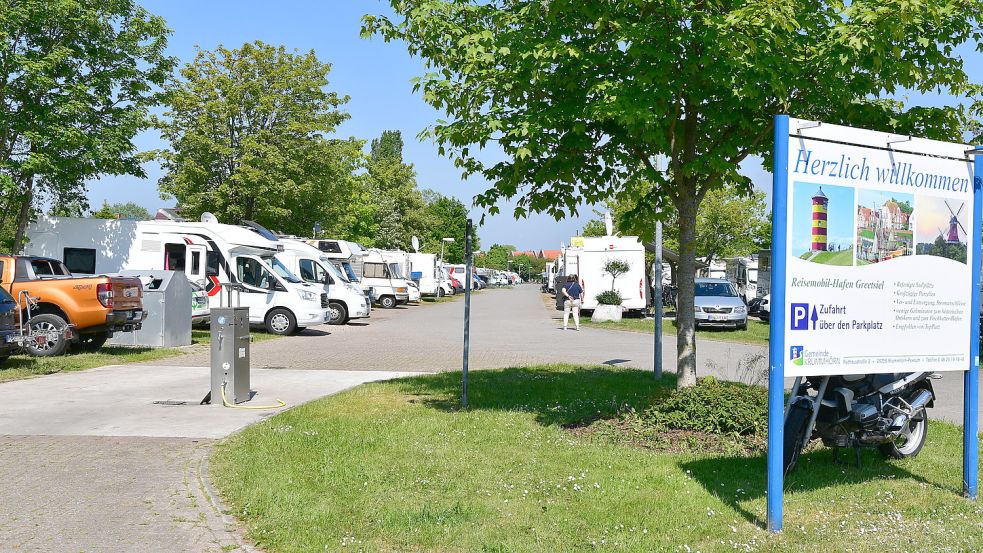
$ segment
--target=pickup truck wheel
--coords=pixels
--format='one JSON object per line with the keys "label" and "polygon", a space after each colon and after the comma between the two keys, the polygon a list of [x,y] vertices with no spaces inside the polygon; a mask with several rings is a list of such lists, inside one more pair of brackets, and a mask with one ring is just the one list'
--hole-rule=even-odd
{"label": "pickup truck wheel", "polygon": [[344,305],[337,302],[330,302],[328,308],[330,312],[330,318],[328,322],[329,325],[342,325],[346,323],[348,319],[348,314]]}
{"label": "pickup truck wheel", "polygon": [[99,333],[87,334],[80,336],[79,347],[82,351],[91,352],[97,351],[105,344],[109,337],[109,334],[105,332]]}
{"label": "pickup truck wheel", "polygon": [[26,349],[31,355],[44,357],[62,355],[69,346],[69,341],[65,338],[64,333],[67,323],[62,317],[52,314],[41,314],[31,318],[28,322],[29,334],[35,338],[27,343]]}
{"label": "pickup truck wheel", "polygon": [[270,311],[267,315],[265,321],[265,325],[268,332],[278,335],[293,335],[297,330],[297,324],[296,319],[290,311],[282,308],[277,308]]}

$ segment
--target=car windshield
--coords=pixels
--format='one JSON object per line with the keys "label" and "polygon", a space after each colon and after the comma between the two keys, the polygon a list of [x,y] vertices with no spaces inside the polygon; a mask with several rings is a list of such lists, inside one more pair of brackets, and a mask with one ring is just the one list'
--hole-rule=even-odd
{"label": "car windshield", "polygon": [[699,282],[695,284],[695,296],[700,297],[736,297],[737,295],[733,287],[730,283],[716,282],[709,282],[699,283]]}
{"label": "car windshield", "polygon": [[400,279],[404,279],[404,276],[402,275],[401,268],[398,263],[388,263],[389,267],[391,278]]}
{"label": "car windshield", "polygon": [[295,275],[284,265],[274,257],[270,256],[262,259],[268,264],[271,265],[275,273],[288,282],[293,283],[302,283],[303,281]]}
{"label": "car windshield", "polygon": [[749,269],[748,272],[748,278],[749,282],[754,283],[756,284],[757,280],[757,273],[758,273],[757,269]]}

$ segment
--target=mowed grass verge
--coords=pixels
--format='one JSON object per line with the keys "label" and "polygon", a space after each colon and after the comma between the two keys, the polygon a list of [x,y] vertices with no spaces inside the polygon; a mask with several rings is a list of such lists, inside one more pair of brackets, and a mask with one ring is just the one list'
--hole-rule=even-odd
{"label": "mowed grass verge", "polygon": [[[701,328],[697,330],[698,339],[714,340],[752,344],[767,345],[769,340],[769,324],[753,318],[748,318],[748,329]],[[653,334],[654,330],[654,319],[623,318],[620,322],[593,322],[587,317],[582,317],[581,323],[588,327]],[[663,319],[663,334],[674,336],[678,334],[675,319]]]}
{"label": "mowed grass verge", "polygon": [[[210,330],[194,328],[192,332],[192,345],[178,348],[160,348],[117,346],[107,345],[94,352],[71,351],[65,355],[53,357],[34,357],[24,354],[12,356],[0,366],[0,383],[61,372],[80,371],[103,366],[150,362],[200,351],[210,343]],[[251,334],[254,342],[261,342],[280,337],[254,329]]]}
{"label": "mowed grass verge", "polygon": [[663,396],[673,384],[670,378],[655,383],[650,373],[606,367],[551,366],[474,372],[471,376],[471,410],[459,411],[460,373],[446,373],[364,385],[344,393],[300,406],[249,428],[219,445],[210,463],[217,486],[256,544],[271,552],[340,550],[423,551],[883,551],[902,544],[907,551],[976,550],[983,527],[983,506],[961,498],[961,430],[947,424],[932,424],[927,445],[917,460],[885,461],[875,452],[866,452],[862,469],[833,465],[828,449],[805,453],[800,468],[787,481],[785,532],[779,536],[765,532],[765,463],[762,455],[751,457],[659,452],[611,440],[594,439],[569,429],[645,406]]}

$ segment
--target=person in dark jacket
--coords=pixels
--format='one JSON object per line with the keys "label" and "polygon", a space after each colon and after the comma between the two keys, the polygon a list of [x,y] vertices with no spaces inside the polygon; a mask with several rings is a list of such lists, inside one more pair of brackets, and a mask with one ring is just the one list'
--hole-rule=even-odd
{"label": "person in dark jacket", "polygon": [[571,314],[573,315],[575,326],[575,330],[579,331],[579,319],[584,293],[582,287],[580,286],[578,276],[574,274],[567,277],[567,281],[563,287],[561,292],[564,298],[564,306],[563,329],[568,330],[568,322]]}

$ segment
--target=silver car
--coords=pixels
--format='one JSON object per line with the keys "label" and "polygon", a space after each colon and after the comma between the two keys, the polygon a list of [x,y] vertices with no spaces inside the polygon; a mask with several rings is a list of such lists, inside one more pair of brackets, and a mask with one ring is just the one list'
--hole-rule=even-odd
{"label": "silver car", "polygon": [[747,307],[733,285],[727,279],[713,278],[697,278],[695,282],[695,321],[697,326],[731,327],[741,329],[747,329]]}

